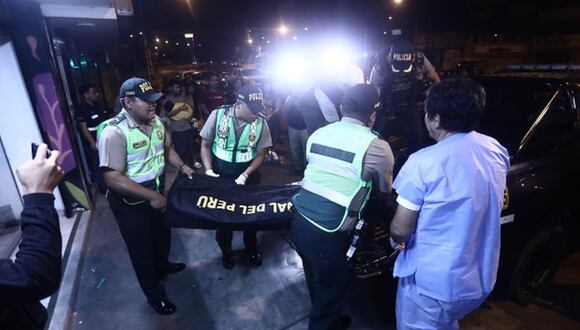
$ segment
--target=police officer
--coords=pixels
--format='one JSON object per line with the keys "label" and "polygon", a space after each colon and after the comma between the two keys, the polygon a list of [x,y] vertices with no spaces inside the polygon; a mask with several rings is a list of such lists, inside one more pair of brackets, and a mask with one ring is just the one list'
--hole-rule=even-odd
{"label": "police officer", "polygon": [[410,153],[424,147],[424,131],[420,114],[417,104],[425,89],[425,81],[438,82],[440,78],[433,66],[422,52],[417,51],[413,43],[407,40],[401,39],[394,42],[388,50],[384,50],[377,55],[377,63],[371,71],[370,82],[379,88],[381,95],[382,110],[378,116],[376,128],[379,133],[386,137],[390,133],[386,123],[389,115],[394,115],[398,123],[403,126]]}
{"label": "police officer", "polygon": [[343,116],[341,121],[330,124],[316,131],[309,139],[307,145],[307,157],[308,163],[301,189],[293,199],[295,213],[292,225],[292,239],[301,258],[312,303],[312,307],[309,318],[309,329],[345,329],[350,323],[350,318],[341,315],[350,281],[350,273],[346,258],[346,253],[349,246],[349,232],[360,217],[373,188],[384,194],[390,193],[394,158],[388,143],[378,137],[370,128],[374,124],[379,104],[378,93],[373,85],[358,84],[347,90],[341,106]]}
{"label": "police officer", "polygon": [[[211,112],[200,134],[203,140],[201,148],[202,161],[208,176],[219,177],[234,180],[238,185],[251,184],[259,184],[260,176],[257,171],[263,162],[267,151],[272,145],[272,140],[269,128],[261,113],[265,111],[262,90],[249,84],[239,90],[235,104],[220,107]],[[232,250],[232,242],[233,234],[231,230],[221,228],[216,231],[216,240],[222,252],[222,264],[227,269],[232,269],[235,265]],[[249,229],[244,231],[244,241],[250,265],[257,267],[262,264],[262,257],[257,248],[256,231]]]}
{"label": "police officer", "polygon": [[99,191],[104,192],[106,188],[102,173],[99,166],[99,160],[97,148],[96,137],[97,126],[109,118],[110,116],[109,112],[99,104],[100,100],[100,96],[98,90],[93,84],[87,83],[83,83],[79,88],[79,94],[82,98],[76,113],[76,117],[81,135],[82,144],[86,159],[90,168],[92,179],[97,185]]}
{"label": "police officer", "polygon": [[172,314],[176,311],[176,306],[167,298],[164,286],[161,282],[166,276],[183,270],[186,266],[181,263],[172,263],[168,261],[171,233],[170,228],[164,226],[161,212],[165,209],[167,201],[163,195],[165,164],[166,160],[172,165],[178,168],[180,173],[190,176],[194,171],[184,163],[171,146],[171,142],[160,119],[155,115],[156,101],[163,95],[156,92],[148,81],[141,78],[134,77],[125,81],[119,89],[123,104],[123,110],[116,116],[98,126],[98,147],[100,158],[100,165],[104,172],[104,177],[109,188],[108,197],[110,205],[128,249],[129,254],[140,285],[149,303],[157,313],[165,315]]}

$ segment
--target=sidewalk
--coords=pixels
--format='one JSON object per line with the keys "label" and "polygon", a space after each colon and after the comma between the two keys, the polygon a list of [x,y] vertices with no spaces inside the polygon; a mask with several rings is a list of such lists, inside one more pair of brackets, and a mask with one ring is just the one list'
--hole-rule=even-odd
{"label": "sidewalk", "polygon": [[[310,302],[300,259],[289,243],[288,231],[259,232],[259,246],[264,256],[264,264],[259,268],[249,268],[245,258],[241,232],[234,235],[234,247],[237,264],[233,270],[225,270],[221,264],[221,255],[214,238],[214,231],[185,229],[173,229],[171,260],[187,263],[187,270],[169,277],[166,286],[168,295],[178,306],[177,314],[169,316],[158,316],[147,303],[132,269],[125,245],[105,198],[99,194],[91,219],[82,219],[81,223],[88,227],[87,239],[74,237],[78,247],[70,254],[78,261],[68,263],[60,291],[64,299],[58,300],[49,330],[88,329],[102,330],[117,329],[127,330],[170,329],[207,329],[306,330]],[[537,303],[522,308],[509,302],[490,302],[487,308],[478,310],[461,322],[462,328],[471,330],[500,329],[541,329],[550,324],[557,325],[561,329],[577,329],[579,323],[562,314]],[[353,280],[345,313],[353,316],[352,330],[394,329],[394,282],[390,275],[363,280]],[[278,184],[296,181],[283,166],[264,165],[262,172],[263,183]],[[566,274],[574,274],[580,266],[580,257]],[[169,174],[168,187],[175,174]]]}
{"label": "sidewalk", "polygon": [[[185,229],[173,229],[171,260],[185,262],[188,268],[181,273],[170,276],[166,284],[168,295],[178,306],[177,314],[169,316],[158,316],[148,304],[137,283],[126,249],[105,197],[99,194],[96,201],[96,208],[92,217],[83,261],[80,266],[80,278],[76,300],[72,302],[73,316],[70,329],[269,329],[306,329],[310,303],[300,259],[288,242],[288,231],[259,233],[259,246],[264,256],[264,264],[259,268],[250,268],[246,261],[240,232],[234,235],[234,247],[237,264],[233,270],[225,270],[221,264],[221,254],[214,239],[214,231]],[[263,183],[276,183],[291,182],[286,169],[278,166],[266,166],[262,172]],[[168,181],[173,179],[174,175],[168,175]],[[373,329],[362,325],[358,328]]]}

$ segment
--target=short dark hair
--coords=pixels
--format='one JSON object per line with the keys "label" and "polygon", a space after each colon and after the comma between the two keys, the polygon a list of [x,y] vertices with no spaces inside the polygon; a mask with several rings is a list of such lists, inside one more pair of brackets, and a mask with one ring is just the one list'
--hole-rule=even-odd
{"label": "short dark hair", "polygon": [[445,131],[454,132],[469,132],[478,128],[480,119],[483,113],[483,107],[485,103],[484,97],[483,87],[477,83],[469,79],[448,79],[435,84],[429,88],[425,102],[425,110],[429,119],[433,119],[436,115],[440,115],[440,124]]}
{"label": "short dark hair", "polygon": [[351,117],[366,122],[377,109],[379,104],[379,94],[377,90],[373,85],[365,84],[357,84],[347,89],[341,104],[341,108],[342,114],[346,117]]}
{"label": "short dark hair", "polygon": [[94,84],[85,82],[86,83],[81,83],[78,89],[78,93],[82,96],[86,93],[92,88],[95,88],[96,90],[96,86]]}

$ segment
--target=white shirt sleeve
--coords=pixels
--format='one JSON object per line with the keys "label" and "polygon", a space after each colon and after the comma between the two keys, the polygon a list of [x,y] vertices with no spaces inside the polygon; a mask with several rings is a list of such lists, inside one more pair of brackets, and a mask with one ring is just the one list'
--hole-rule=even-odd
{"label": "white shirt sleeve", "polygon": [[330,123],[336,122],[340,120],[337,109],[332,101],[328,97],[320,88],[315,88],[314,95],[320,108],[323,115],[326,121]]}

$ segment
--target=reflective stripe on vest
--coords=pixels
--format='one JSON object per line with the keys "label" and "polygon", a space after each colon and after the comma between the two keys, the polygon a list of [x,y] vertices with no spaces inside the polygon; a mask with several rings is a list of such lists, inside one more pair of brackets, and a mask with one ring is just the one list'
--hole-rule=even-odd
{"label": "reflective stripe on vest", "polygon": [[138,183],[143,183],[148,181],[155,180],[157,184],[157,189],[159,186],[159,177],[164,174],[165,161],[164,148],[165,128],[157,116],[152,122],[152,129],[150,137],[143,133],[139,127],[130,127],[128,120],[125,118],[126,114],[124,109],[119,115],[99,125],[97,134],[100,135],[106,126],[111,125],[120,128],[126,138],[127,152],[127,164],[124,173],[128,178]]}
{"label": "reflective stripe on vest", "polygon": [[257,145],[262,133],[263,118],[259,117],[253,122],[245,126],[240,136],[239,141],[236,140],[235,127],[233,112],[234,107],[229,107],[217,108],[216,121],[216,127],[212,150],[213,155],[222,161],[234,163],[244,163],[252,161],[257,155]]}
{"label": "reflective stripe on vest", "polygon": [[[364,156],[371,143],[377,136],[367,127],[356,124],[344,122],[336,122],[317,130],[309,139],[307,143],[307,156],[308,164],[302,184],[302,188],[320,196],[345,208],[345,213],[341,222],[337,228],[329,230],[317,224],[315,219],[306,218],[320,229],[327,232],[334,232],[342,229],[349,212],[357,212],[359,216],[368,199],[372,185],[372,180],[364,181],[362,177]],[[365,200],[360,207],[354,209],[352,203],[354,199],[362,189],[367,189]]]}

